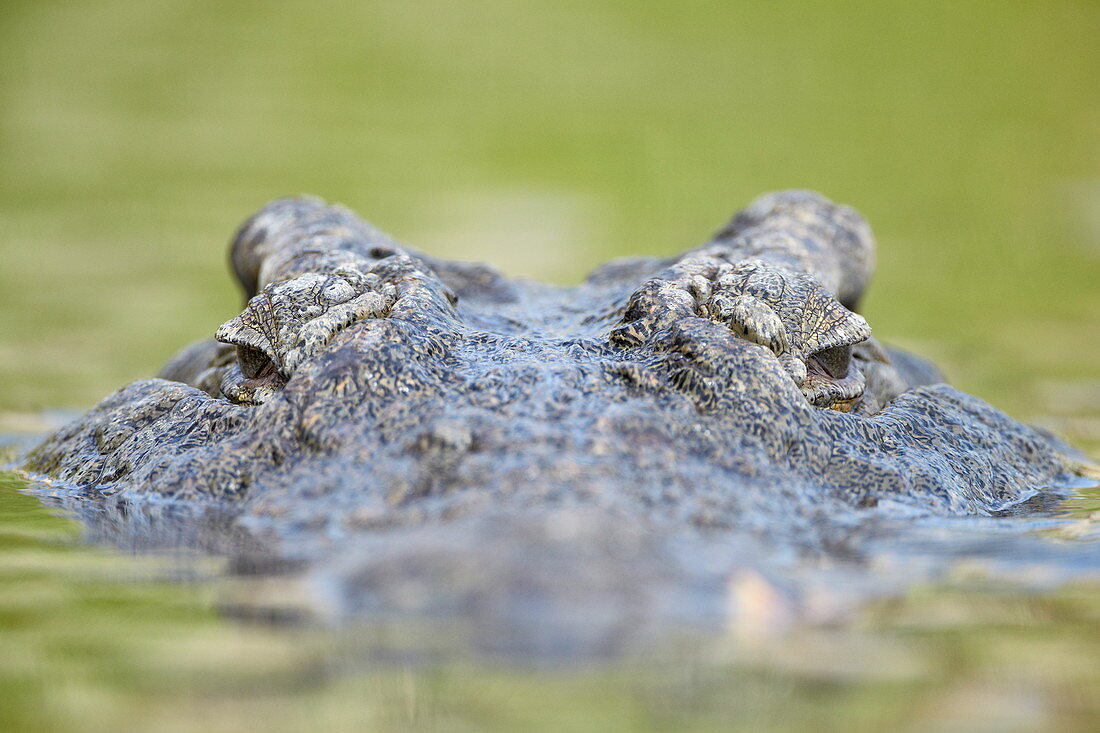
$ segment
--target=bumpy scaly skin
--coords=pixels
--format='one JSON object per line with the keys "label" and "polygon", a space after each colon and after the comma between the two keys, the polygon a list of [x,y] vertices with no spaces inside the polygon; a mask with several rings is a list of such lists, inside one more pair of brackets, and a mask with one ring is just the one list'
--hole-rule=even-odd
{"label": "bumpy scaly skin", "polygon": [[343,209],[307,199],[276,200],[245,223],[233,243],[232,262],[249,300],[243,312],[217,329],[217,340],[188,348],[157,378],[130,384],[45,442],[28,456],[25,469],[77,487],[90,496],[159,496],[237,501],[244,513],[340,533],[504,507],[582,505],[675,526],[740,526],[775,531],[762,517],[773,510],[786,517],[785,526],[813,534],[828,506],[869,507],[885,501],[935,513],[989,513],[1068,477],[1068,466],[1049,439],[940,382],[934,367],[876,344],[856,307],[873,268],[873,243],[868,225],[854,212],[806,191],[762,196],[710,242],[673,259],[640,258],[609,263],[577,287],[561,288],[506,279],[488,267],[435,260],[393,242]]}

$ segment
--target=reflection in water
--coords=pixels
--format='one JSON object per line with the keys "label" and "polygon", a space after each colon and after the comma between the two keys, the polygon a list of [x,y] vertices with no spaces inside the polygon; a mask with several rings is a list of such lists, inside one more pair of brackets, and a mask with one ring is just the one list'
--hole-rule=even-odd
{"label": "reflection in water", "polygon": [[[1094,660],[1100,650],[1097,527],[1100,490],[1082,485],[1071,501],[1036,500],[996,518],[891,518],[887,509],[850,531],[848,541],[814,557],[750,536],[688,537],[608,524],[589,514],[557,511],[506,520],[493,517],[333,543],[297,542],[308,535],[240,523],[230,509],[149,502],[102,504],[77,501],[50,487],[30,487],[9,473],[0,482],[0,583],[4,584],[0,723],[83,728],[90,718],[102,726],[234,728],[261,719],[265,727],[288,730],[320,720],[394,730],[466,724],[505,730],[536,717],[564,725],[641,729],[806,724],[822,716],[880,727],[916,718],[927,723],[1038,725],[1080,721],[1100,711],[1088,688],[1100,680]],[[27,489],[83,527],[43,508]]]}
{"label": "reflection in water", "polygon": [[[116,499],[93,503],[45,485],[30,485],[30,491],[83,524],[86,542],[138,554],[186,553],[223,559],[225,578],[270,581],[267,597],[278,598],[283,588],[296,587],[297,608],[233,602],[232,614],[262,618],[310,619],[326,623],[411,619],[451,623],[470,651],[569,661],[618,656],[666,637],[671,629],[710,632],[742,626],[771,630],[798,622],[832,621],[848,616],[871,599],[900,595],[915,584],[939,581],[961,570],[1024,588],[1041,590],[1100,572],[1092,515],[1062,508],[1072,489],[1043,492],[992,517],[931,517],[888,506],[835,517],[822,515],[815,529],[830,539],[825,550],[778,532],[763,538],[745,531],[676,532],[627,522],[598,510],[564,507],[493,512],[412,528],[368,531],[332,538],[327,529],[275,523],[261,524],[227,506]],[[1096,489],[1083,481],[1076,489]]]}

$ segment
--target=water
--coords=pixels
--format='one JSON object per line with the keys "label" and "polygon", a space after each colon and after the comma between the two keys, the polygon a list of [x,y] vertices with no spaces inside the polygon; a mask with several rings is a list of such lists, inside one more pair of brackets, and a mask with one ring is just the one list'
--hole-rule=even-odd
{"label": "water", "polygon": [[[0,646],[0,724],[11,730],[237,730],[245,727],[398,730],[583,730],[894,729],[1085,729],[1100,713],[1095,685],[1100,682],[1100,587],[1095,543],[1100,534],[1100,489],[1085,489],[1053,519],[955,520],[921,532],[923,548],[893,543],[874,568],[816,567],[802,577],[827,581],[799,585],[798,613],[791,606],[790,584],[746,571],[730,579],[729,596],[741,609],[724,629],[668,629],[661,639],[607,659],[522,659],[470,651],[468,631],[455,623],[363,618],[334,625],[294,567],[259,567],[230,560],[242,547],[214,555],[181,548],[163,535],[159,552],[146,544],[137,555],[84,544],[79,525],[44,508],[12,473],[0,475]],[[931,549],[944,550],[965,533],[974,550],[935,582],[910,584]],[[869,572],[909,573],[899,592],[858,580]],[[1045,535],[1046,556],[1032,551],[1040,544],[1004,522],[1031,522],[1030,531]]]}
{"label": "water", "polygon": [[[346,202],[403,241],[443,256],[491,260],[517,272],[569,282],[611,255],[666,254],[701,241],[735,209],[763,190],[803,185],[855,206],[869,216],[880,242],[880,264],[865,311],[878,336],[937,359],[958,385],[1100,457],[1100,125],[1100,6],[1066,0],[1031,5],[965,1],[932,8],[902,2],[729,4],[471,0],[427,6],[398,2],[218,4],[113,0],[91,4],[10,0],[0,13],[0,434],[34,436],[58,422],[43,408],[85,408],[119,385],[153,373],[181,345],[208,335],[240,306],[223,264],[225,242],[238,221],[271,197],[305,191]],[[731,579],[729,598],[743,612],[722,629],[688,628],[604,661],[539,663],[468,653],[470,629],[419,626],[397,620],[333,627],[333,610],[296,569],[228,559],[240,546],[180,549],[181,536],[118,535],[56,515],[5,473],[0,490],[0,730],[580,729],[1088,729],[1099,717],[1100,595],[1094,575],[1100,494],[1084,486],[1057,517],[941,523],[879,547],[877,576],[818,566],[802,576],[748,572]],[[923,578],[916,585],[859,581],[859,577]]]}

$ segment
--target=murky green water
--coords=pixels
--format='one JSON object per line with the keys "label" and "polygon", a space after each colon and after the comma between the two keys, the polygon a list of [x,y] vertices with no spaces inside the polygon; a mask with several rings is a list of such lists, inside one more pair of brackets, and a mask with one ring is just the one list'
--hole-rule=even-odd
{"label": "murky green water", "polygon": [[[1046,592],[1029,592],[975,564],[960,567],[943,583],[924,585],[832,620],[825,608],[814,623],[776,624],[772,611],[779,609],[765,586],[743,585],[738,592],[754,594],[758,612],[719,634],[675,634],[654,647],[610,661],[546,665],[470,656],[454,628],[380,624],[328,627],[319,618],[293,613],[296,598],[308,607],[290,579],[228,576],[223,560],[186,553],[131,556],[78,544],[79,526],[44,509],[12,474],[1,474],[0,487],[0,726],[7,730],[503,730],[925,730],[1085,730],[1099,717],[1100,582],[1085,580],[1057,585]],[[1066,543],[1098,536],[1100,492],[1073,504],[1073,521],[1053,531]],[[1041,582],[1042,571],[1017,560],[1013,566]]]}
{"label": "murky green water", "polygon": [[[0,13],[0,433],[39,433],[43,408],[84,408],[121,384],[151,374],[179,346],[210,334],[239,304],[223,264],[225,241],[238,222],[270,197],[305,191],[345,202],[402,240],[442,255],[495,261],[509,270],[568,282],[611,255],[673,252],[701,241],[736,208],[763,190],[803,185],[855,206],[869,217],[880,240],[880,270],[865,310],[877,335],[939,359],[955,383],[1100,455],[1100,61],[1100,5],[1087,2],[805,3],[452,2],[36,2],[7,0]],[[847,622],[786,629],[732,628],[719,644],[684,637],[645,657],[574,669],[519,669],[504,663],[408,660],[389,652],[408,634],[365,628],[330,633],[314,624],[273,624],[263,619],[294,617],[296,590],[227,579],[219,558],[123,556],[79,545],[77,526],[42,509],[9,475],[0,485],[0,729],[450,729],[935,728],[1087,728],[1098,714],[1100,591],[1084,579],[1032,594],[964,567],[954,581],[869,606]],[[1097,497],[1079,499],[1059,541],[1091,541]]]}

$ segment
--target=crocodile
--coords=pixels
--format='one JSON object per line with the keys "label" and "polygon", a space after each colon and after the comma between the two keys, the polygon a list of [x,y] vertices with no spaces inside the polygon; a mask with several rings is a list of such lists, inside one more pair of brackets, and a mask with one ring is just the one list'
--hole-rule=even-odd
{"label": "crocodile", "polygon": [[[1072,483],[1081,466],[1065,444],[946,384],[936,366],[879,342],[857,309],[874,270],[875,246],[870,226],[856,211],[807,190],[764,194],[738,213],[708,241],[673,257],[630,257],[602,265],[577,286],[557,286],[506,276],[486,265],[440,260],[399,243],[345,209],[306,197],[275,200],[244,222],[230,244],[230,261],[245,298],[243,310],[216,329],[215,338],[184,348],[156,377],[125,386],[22,457],[21,469],[51,491],[110,508],[146,501],[229,506],[240,521],[284,537],[284,551],[321,554],[303,547],[368,547],[375,579],[400,542],[437,543],[448,536],[492,566],[514,556],[523,568],[564,530],[570,546],[626,543],[617,567],[639,572],[640,547],[662,533],[788,541],[800,554],[835,554],[870,517],[995,516]],[[564,516],[570,520],[507,538],[520,520]]]}

